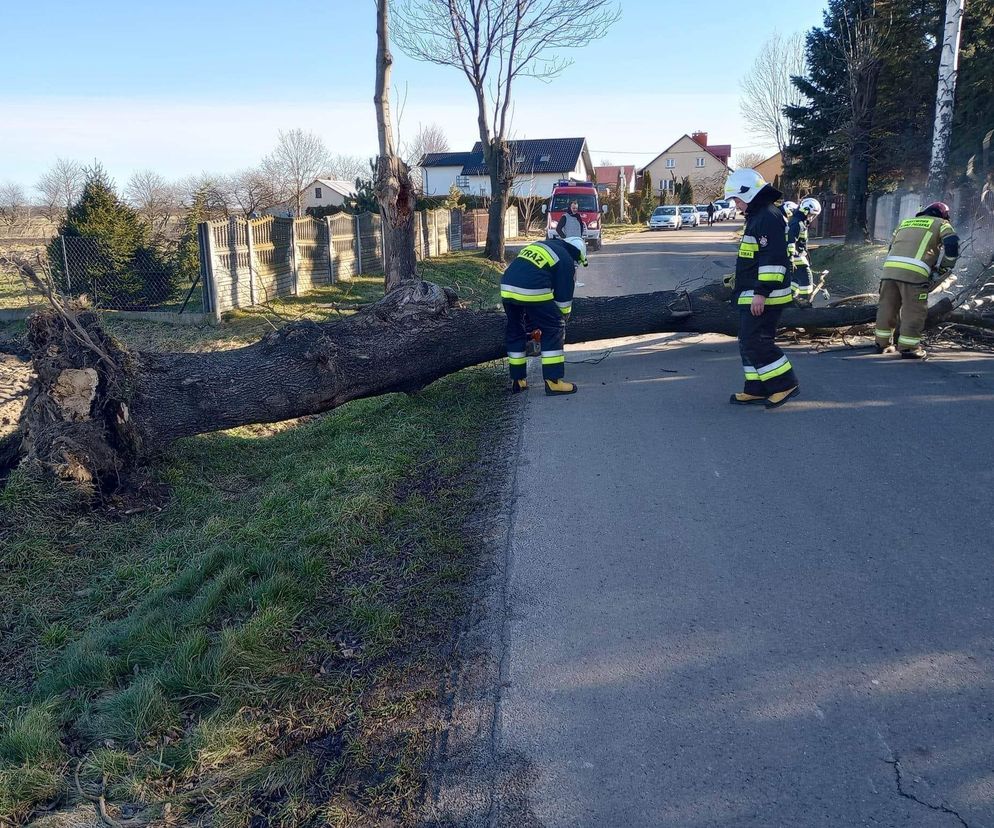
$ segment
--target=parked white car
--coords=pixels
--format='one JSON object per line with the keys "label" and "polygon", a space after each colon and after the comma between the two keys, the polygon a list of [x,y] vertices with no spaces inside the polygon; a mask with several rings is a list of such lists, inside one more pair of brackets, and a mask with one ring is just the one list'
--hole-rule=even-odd
{"label": "parked white car", "polygon": [[653,212],[648,223],[649,230],[657,230],[670,229],[677,230],[682,227],[682,221],[680,213],[676,206],[659,206]]}
{"label": "parked white car", "polygon": [[693,205],[680,205],[679,208],[680,217],[684,226],[690,226],[697,227],[700,223],[700,217],[696,207]]}
{"label": "parked white car", "polygon": [[733,203],[729,200],[719,200],[714,203],[722,210],[722,220],[734,220],[736,217],[736,209]]}

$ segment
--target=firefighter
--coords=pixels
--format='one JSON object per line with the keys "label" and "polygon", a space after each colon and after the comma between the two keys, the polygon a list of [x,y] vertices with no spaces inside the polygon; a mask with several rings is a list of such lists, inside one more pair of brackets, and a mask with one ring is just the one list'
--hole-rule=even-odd
{"label": "firefighter", "polygon": [[927,354],[920,344],[927,313],[927,297],[934,278],[941,279],[953,268],[959,254],[959,239],[949,220],[949,207],[943,202],[933,202],[912,218],[902,221],[893,235],[881,279],[875,335],[877,353],[891,352],[892,337],[897,333],[897,349],[903,359],[925,359]]}
{"label": "firefighter", "polygon": [[745,378],[743,392],[730,395],[730,403],[740,405],[762,404],[769,408],[779,407],[799,393],[798,381],[788,358],[775,343],[777,327],[784,307],[792,301],[792,292],[788,281],[789,255],[787,251],[785,214],[776,203],[783,195],[770,185],[754,170],[746,168],[733,172],[726,181],[725,194],[745,215],[745,225],[736,263],[732,301],[739,309],[739,344]]}
{"label": "firefighter", "polygon": [[782,204],[782,210],[785,216],[788,221],[796,210],[798,209],[798,205],[796,202],[785,200]]}
{"label": "firefighter", "polygon": [[505,340],[508,354],[512,394],[527,390],[526,317],[531,326],[541,330],[541,356],[545,393],[550,396],[574,394],[578,386],[563,379],[565,362],[564,343],[566,323],[572,308],[577,263],[587,266],[585,241],[577,236],[563,240],[555,238],[526,245],[504,273],[501,282],[501,296],[507,319]]}
{"label": "firefighter", "polygon": [[805,308],[811,307],[813,296],[813,286],[809,261],[807,253],[808,227],[821,212],[820,202],[814,198],[808,197],[803,199],[789,217],[787,233],[788,251],[793,269],[791,283],[794,301],[797,306]]}

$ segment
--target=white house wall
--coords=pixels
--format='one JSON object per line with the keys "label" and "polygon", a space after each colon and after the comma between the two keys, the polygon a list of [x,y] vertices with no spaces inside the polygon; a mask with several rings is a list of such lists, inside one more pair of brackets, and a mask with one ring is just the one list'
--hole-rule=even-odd
{"label": "white house wall", "polygon": [[311,186],[304,192],[303,205],[303,209],[327,206],[339,207],[343,205],[345,201],[345,196],[333,189],[326,186],[317,185],[322,188],[322,198],[315,198],[315,187]]}
{"label": "white house wall", "polygon": [[461,175],[462,165],[457,166],[449,166],[429,167],[423,169],[424,181],[424,195],[429,196],[447,196],[452,186],[456,181],[457,177]]}

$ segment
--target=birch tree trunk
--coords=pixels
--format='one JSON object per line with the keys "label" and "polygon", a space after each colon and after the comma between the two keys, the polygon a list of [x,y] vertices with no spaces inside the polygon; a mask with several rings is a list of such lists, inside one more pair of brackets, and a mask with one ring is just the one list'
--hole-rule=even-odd
{"label": "birch tree trunk", "polygon": [[926,194],[926,201],[941,200],[945,190],[947,161],[952,131],[958,62],[963,17],[965,12],[965,0],[946,0],[945,22],[938,76],[932,150]]}

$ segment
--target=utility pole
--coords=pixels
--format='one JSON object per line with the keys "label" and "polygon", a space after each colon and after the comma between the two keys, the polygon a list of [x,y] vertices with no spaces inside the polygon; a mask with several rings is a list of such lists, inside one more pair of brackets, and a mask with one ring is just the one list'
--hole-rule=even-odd
{"label": "utility pole", "polygon": [[618,183],[619,223],[625,223],[626,219],[626,200],[627,184],[624,172],[624,166],[619,166],[618,179]]}
{"label": "utility pole", "polygon": [[932,153],[926,190],[926,201],[939,200],[945,190],[947,161],[952,131],[952,124],[954,111],[955,91],[962,26],[966,0],[946,0],[945,23],[938,74]]}

